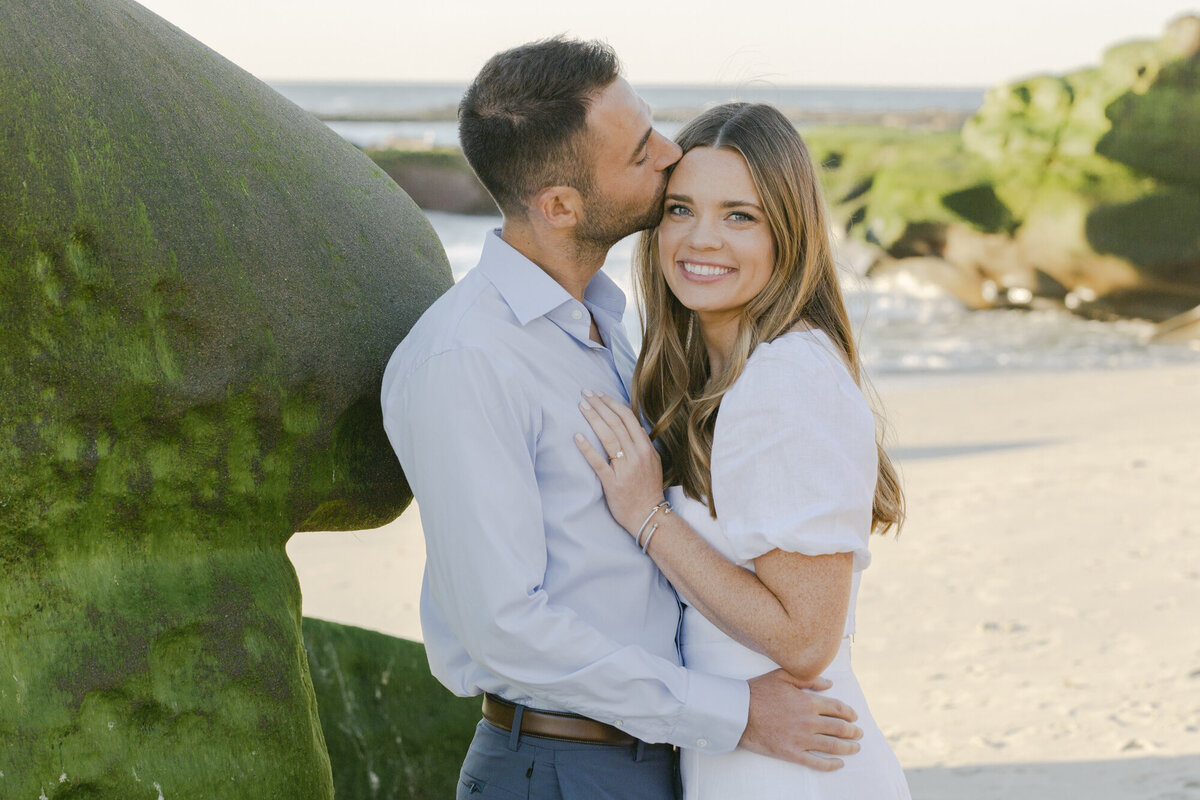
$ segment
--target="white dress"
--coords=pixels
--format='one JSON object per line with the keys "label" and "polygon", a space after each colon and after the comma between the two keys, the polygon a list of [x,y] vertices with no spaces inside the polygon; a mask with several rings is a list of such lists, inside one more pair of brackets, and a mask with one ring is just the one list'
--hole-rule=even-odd
{"label": "white dress", "polygon": [[[705,504],[687,498],[679,487],[671,487],[667,496],[676,511],[720,552],[739,565],[753,570],[753,559],[775,548],[812,555],[848,552],[853,554],[852,589],[843,642],[837,656],[823,674],[834,683],[827,693],[855,708],[863,734],[860,753],[843,758],[846,766],[834,772],[822,772],[740,749],[719,756],[683,749],[681,764],[686,800],[811,800],[880,800],[910,797],[903,772],[870,713],[849,661],[859,578],[869,563],[868,538],[877,469],[874,417],[832,342],[820,331],[794,331],[756,348],[740,377],[723,399],[716,423],[712,451],[712,490],[719,518],[713,521]],[[724,676],[750,678],[778,668],[770,659],[735,642],[689,606],[684,611],[681,640],[686,667]]]}

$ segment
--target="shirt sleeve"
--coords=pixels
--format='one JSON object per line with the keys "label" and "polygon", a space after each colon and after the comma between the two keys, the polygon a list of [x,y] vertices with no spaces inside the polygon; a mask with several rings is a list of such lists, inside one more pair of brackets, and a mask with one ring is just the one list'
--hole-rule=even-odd
{"label": "shirt sleeve", "polygon": [[[501,374],[486,353],[464,348],[434,355],[384,395],[384,423],[418,501],[427,544],[426,588],[447,631],[426,631],[426,644],[447,637],[465,647],[470,660],[512,687],[549,704],[613,724],[642,739],[723,753],[737,746],[748,718],[749,694],[747,682],[690,671],[635,646],[611,640],[566,607],[554,604],[542,588],[547,558],[540,497],[534,467],[540,408],[529,396],[535,390]],[[442,682],[461,695],[479,691],[447,680],[441,666],[430,647],[431,667]]]}
{"label": "shirt sleeve", "polygon": [[813,556],[851,552],[855,571],[869,566],[868,538],[878,465],[873,416],[863,396],[839,361],[818,344],[802,341],[782,343],[748,362],[742,376],[724,396],[716,424],[712,457],[712,490],[718,521],[738,560],[745,563],[773,549]]}

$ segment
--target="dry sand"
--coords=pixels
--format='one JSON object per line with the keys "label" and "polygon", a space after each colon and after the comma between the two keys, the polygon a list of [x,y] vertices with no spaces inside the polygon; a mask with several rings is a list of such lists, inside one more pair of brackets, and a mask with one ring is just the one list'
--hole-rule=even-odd
{"label": "dry sand", "polygon": [[[1200,366],[1137,370],[912,378],[879,383],[909,501],[909,521],[900,539],[874,540],[875,562],[865,575],[859,605],[854,664],[876,717],[896,750],[917,800],[1028,798],[1200,800],[1200,402]],[[306,614],[419,639],[417,612],[423,545],[414,509],[397,522],[371,533],[297,534],[288,547],[300,577]]]}

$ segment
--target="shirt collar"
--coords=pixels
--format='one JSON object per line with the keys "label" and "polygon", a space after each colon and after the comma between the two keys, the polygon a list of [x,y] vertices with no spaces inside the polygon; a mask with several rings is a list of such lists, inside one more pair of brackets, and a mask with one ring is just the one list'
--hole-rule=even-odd
{"label": "shirt collar", "polygon": [[[494,229],[486,235],[479,268],[499,292],[522,326],[568,303],[576,301],[562,286],[543,270],[501,238],[499,229]],[[615,317],[619,321],[624,311],[626,300],[624,293],[603,271],[598,271],[585,289],[585,301]]]}

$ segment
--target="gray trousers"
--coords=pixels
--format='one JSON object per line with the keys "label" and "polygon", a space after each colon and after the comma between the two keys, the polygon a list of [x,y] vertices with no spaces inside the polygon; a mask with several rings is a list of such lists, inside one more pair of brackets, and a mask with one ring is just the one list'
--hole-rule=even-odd
{"label": "gray trousers", "polygon": [[456,800],[667,800],[679,798],[677,756],[670,744],[640,744],[632,746],[581,744],[513,734],[481,719],[461,770]]}

